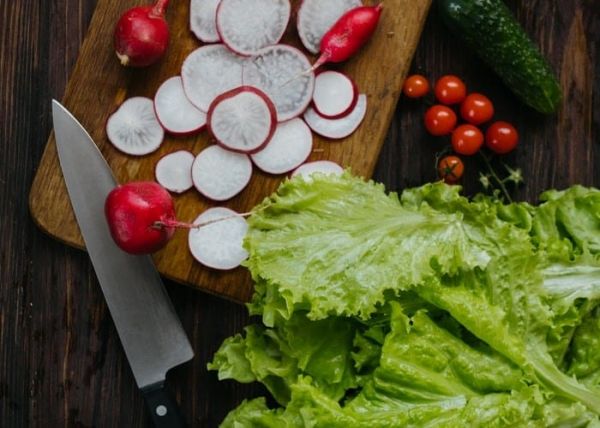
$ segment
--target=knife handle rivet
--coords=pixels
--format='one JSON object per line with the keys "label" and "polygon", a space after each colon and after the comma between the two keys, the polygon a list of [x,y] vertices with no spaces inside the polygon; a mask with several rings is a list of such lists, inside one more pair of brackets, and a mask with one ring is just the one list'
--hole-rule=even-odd
{"label": "knife handle rivet", "polygon": [[165,416],[167,413],[167,409],[164,405],[160,405],[156,407],[155,411],[158,416]]}

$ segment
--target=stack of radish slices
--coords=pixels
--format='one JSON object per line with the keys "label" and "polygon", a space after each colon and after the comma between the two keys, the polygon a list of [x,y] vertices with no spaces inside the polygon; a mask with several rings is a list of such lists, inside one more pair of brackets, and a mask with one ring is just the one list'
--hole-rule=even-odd
{"label": "stack of radish slices", "polygon": [[[203,196],[215,201],[225,201],[239,194],[250,181],[254,165],[265,173],[309,176],[312,172],[341,173],[342,168],[331,161],[306,162],[313,150],[312,131],[328,139],[342,139],[353,133],[365,117],[367,100],[350,77],[338,71],[321,71],[316,75],[311,69],[311,62],[302,51],[284,44],[278,44],[288,25],[291,13],[290,0],[190,0],[190,29],[202,42],[208,43],[189,54],[182,66],[181,75],[169,78],[156,91],[154,100],[138,97],[126,100],[107,122],[107,136],[115,147],[128,155],[139,156],[154,152],[161,146],[165,131],[172,136],[189,136],[207,130],[215,143],[196,155],[182,149],[166,155],[156,165],[156,181],[172,193],[181,193],[195,187]],[[230,269],[242,262],[241,240],[232,246],[226,237],[227,230],[244,231],[239,221],[245,222],[241,216],[237,219],[213,223],[209,227],[191,230],[189,239],[191,254],[204,265],[219,269]],[[308,51],[315,53],[324,34],[348,10],[361,5],[359,0],[304,0],[296,15],[299,36]],[[212,219],[220,210],[205,214]],[[197,221],[207,220],[201,215]]]}

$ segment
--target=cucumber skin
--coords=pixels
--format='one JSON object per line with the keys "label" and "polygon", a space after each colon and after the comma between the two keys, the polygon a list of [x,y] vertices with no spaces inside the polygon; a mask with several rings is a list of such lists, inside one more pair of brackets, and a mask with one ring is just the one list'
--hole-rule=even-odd
{"label": "cucumber skin", "polygon": [[541,113],[548,114],[555,112],[561,101],[562,95],[560,86],[550,65],[524,31],[506,5],[500,0],[437,0],[445,24],[479,55],[501,78],[504,82],[523,102]]}

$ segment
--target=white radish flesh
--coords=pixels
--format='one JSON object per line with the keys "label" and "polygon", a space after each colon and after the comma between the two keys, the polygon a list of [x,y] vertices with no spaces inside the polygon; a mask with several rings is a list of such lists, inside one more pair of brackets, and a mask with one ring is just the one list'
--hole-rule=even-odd
{"label": "white radish flesh", "polygon": [[279,124],[272,139],[263,150],[251,156],[252,160],[257,167],[263,171],[272,174],[280,174],[288,172],[296,168],[306,160],[312,151],[312,133],[308,126],[301,119],[297,118]]}
{"label": "white radish flesh", "polygon": [[212,223],[190,230],[188,237],[188,243],[191,254],[197,261],[206,266],[217,270],[228,270],[236,268],[249,256],[243,246],[243,242],[248,229],[248,225],[245,219],[234,211],[223,207],[216,207],[207,210],[194,220],[194,224]]}
{"label": "white radish flesh", "polygon": [[291,8],[289,0],[221,0],[218,7],[216,20],[217,24],[217,29],[222,41],[233,51],[241,55],[249,56],[254,55],[260,50],[268,46],[278,43],[285,31],[290,17]]}
{"label": "white radish flesh", "polygon": [[242,81],[242,70],[244,58],[234,54],[223,44],[202,46],[190,54],[183,63],[181,75],[186,96],[200,110],[207,112],[210,105],[216,97],[225,92],[240,86]]}
{"label": "white radish flesh", "polygon": [[252,153],[260,150],[269,142],[275,130],[276,124],[276,112],[272,103],[264,93],[253,87],[247,87],[243,86],[225,93],[216,98],[209,108],[207,123],[209,131],[219,144],[230,150],[242,153]]}
{"label": "white radish flesh", "polygon": [[312,162],[306,163],[299,167],[292,173],[292,177],[301,176],[303,177],[305,181],[311,181],[310,176],[315,173],[318,173],[327,175],[331,174],[336,175],[341,175],[343,172],[343,168],[336,163],[329,161],[316,161]]}
{"label": "white radish flesh", "polygon": [[250,59],[244,64],[243,73],[244,84],[254,86],[264,91],[273,102],[277,111],[277,118],[279,122],[291,119],[300,115],[305,111],[312,98],[314,87],[314,72],[304,73],[312,66],[304,54],[295,48],[285,45],[276,45],[264,49],[256,56]]}
{"label": "white radish flesh", "polygon": [[232,198],[244,189],[250,180],[252,173],[252,164],[248,155],[228,151],[217,145],[213,145],[203,150],[196,158],[192,166],[192,178],[194,185],[198,191],[208,198],[215,201],[223,201]]}
{"label": "white radish flesh", "polygon": [[313,106],[318,113],[324,117],[333,119],[342,117],[350,113],[356,105],[358,98],[358,91],[356,85],[349,77],[342,73],[335,71],[325,71],[318,74],[315,79],[315,87],[313,95]]}
{"label": "white radish flesh", "polygon": [[134,97],[124,101],[117,111],[111,115],[107,122],[106,129],[108,138],[113,145],[121,151],[129,155],[139,156],[151,153],[158,149],[164,138],[164,130],[159,122],[155,113],[153,100],[142,97]]}
{"label": "white radish flesh", "polygon": [[316,133],[324,137],[332,139],[339,139],[344,138],[350,135],[356,130],[363,120],[366,114],[367,102],[366,94],[360,94],[356,105],[351,113],[341,118],[335,119],[330,119],[320,116],[313,108],[309,108],[304,115],[304,119],[310,128]]}
{"label": "white radish flesh", "polygon": [[188,135],[201,130],[206,124],[206,114],[194,106],[186,97],[183,88],[181,77],[175,76],[165,81],[159,88],[156,93],[154,100],[154,107],[159,121],[166,131],[175,135]]}
{"label": "white radish flesh", "polygon": [[195,157],[192,153],[184,150],[180,150],[166,155],[157,162],[155,169],[155,177],[157,182],[166,189],[174,193],[183,193],[193,187],[192,176],[192,167]]}
{"label": "white radish flesh", "polygon": [[326,32],[333,26],[344,13],[354,8],[362,5],[361,0],[303,0],[297,15],[297,27],[300,38],[303,44],[311,53],[315,54],[319,53],[321,41]]}
{"label": "white radish flesh", "polygon": [[216,13],[220,0],[190,0],[190,29],[199,40],[206,43],[214,43],[219,41],[220,37],[217,31],[216,22]]}

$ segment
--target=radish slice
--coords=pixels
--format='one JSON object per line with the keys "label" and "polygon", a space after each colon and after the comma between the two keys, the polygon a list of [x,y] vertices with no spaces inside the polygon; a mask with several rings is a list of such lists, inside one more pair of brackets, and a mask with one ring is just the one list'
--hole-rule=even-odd
{"label": "radish slice", "polygon": [[164,130],[159,122],[155,113],[153,100],[143,97],[133,97],[122,103],[118,110],[109,117],[106,127],[107,136],[111,143],[119,150],[129,155],[139,156],[151,153],[158,149],[164,138]]}
{"label": "radish slice", "polygon": [[344,74],[336,71],[325,71],[318,74],[315,79],[315,87],[313,95],[313,105],[315,110],[323,117],[333,119],[342,117],[350,113],[354,108],[358,100],[358,90],[353,80]]}
{"label": "radish slice", "polygon": [[312,134],[310,129],[301,119],[297,118],[278,125],[274,136],[264,149],[259,152],[252,155],[251,158],[255,165],[263,171],[272,174],[281,174],[293,170],[305,161],[312,151]]}
{"label": "radish slice", "polygon": [[193,187],[192,176],[192,165],[195,159],[193,154],[185,150],[181,150],[166,155],[157,162],[155,169],[155,176],[158,183],[166,189],[174,193],[182,193]]}
{"label": "radish slice", "polygon": [[304,115],[304,119],[310,128],[316,133],[324,137],[332,139],[339,139],[344,138],[352,134],[358,127],[364,118],[366,113],[367,103],[366,95],[360,94],[356,105],[350,114],[338,119],[328,119],[321,116],[312,108],[309,108]]}
{"label": "radish slice", "polygon": [[252,173],[252,164],[248,155],[228,151],[217,145],[213,145],[203,150],[196,158],[192,166],[192,178],[194,185],[198,191],[208,198],[217,201],[223,201],[232,198],[244,189],[250,180]]}
{"label": "radish slice", "polygon": [[242,84],[242,68],[244,59],[234,54],[223,44],[204,46],[195,50],[187,57],[182,66],[182,80],[185,93],[189,100],[198,108],[204,112],[208,112],[209,106],[217,96]]}
{"label": "radish slice", "polygon": [[216,22],[216,13],[220,0],[191,0],[190,5],[190,27],[195,36],[201,41],[207,43],[214,43],[219,41],[220,37],[217,31]]}
{"label": "radish slice", "polygon": [[208,114],[208,130],[221,146],[227,149],[242,153],[251,153],[261,150],[269,141],[273,135],[276,125],[276,115],[275,108],[272,103],[264,93],[253,87],[243,86],[218,96],[210,106]]}
{"label": "radish slice", "polygon": [[303,0],[298,12],[297,19],[297,27],[300,38],[306,49],[315,54],[319,53],[321,40],[325,34],[338,20],[345,13],[354,8],[362,5],[361,0]]}
{"label": "radish slice", "polygon": [[218,7],[216,19],[218,32],[223,42],[233,51],[241,55],[254,55],[261,49],[279,42],[285,31],[290,17],[291,9],[289,0],[221,0]]}
{"label": "radish slice", "polygon": [[191,229],[188,236],[188,243],[192,256],[199,262],[208,267],[220,270],[229,270],[238,266],[249,256],[243,245],[243,241],[248,229],[248,225],[245,219],[232,210],[222,207],[217,207],[206,210],[194,221],[195,225],[212,221],[221,220],[195,229]]}
{"label": "radish slice", "polygon": [[186,97],[183,88],[181,77],[175,76],[165,81],[159,88],[156,93],[154,100],[154,106],[158,120],[168,133],[176,135],[188,135],[202,129],[206,124],[206,114],[195,107]]}
{"label": "radish slice", "polygon": [[315,173],[329,174],[340,175],[343,173],[343,168],[336,163],[329,161],[316,161],[312,162],[306,163],[299,167],[292,173],[292,177],[302,176],[306,182],[312,180],[310,176]]}
{"label": "radish slice", "polygon": [[285,45],[276,45],[263,49],[261,53],[246,62],[243,69],[243,78],[244,84],[257,87],[265,92],[274,103],[277,111],[277,118],[279,122],[291,119],[298,116],[304,112],[312,99],[315,78],[313,72],[303,73],[312,66],[304,54],[295,48]]}

